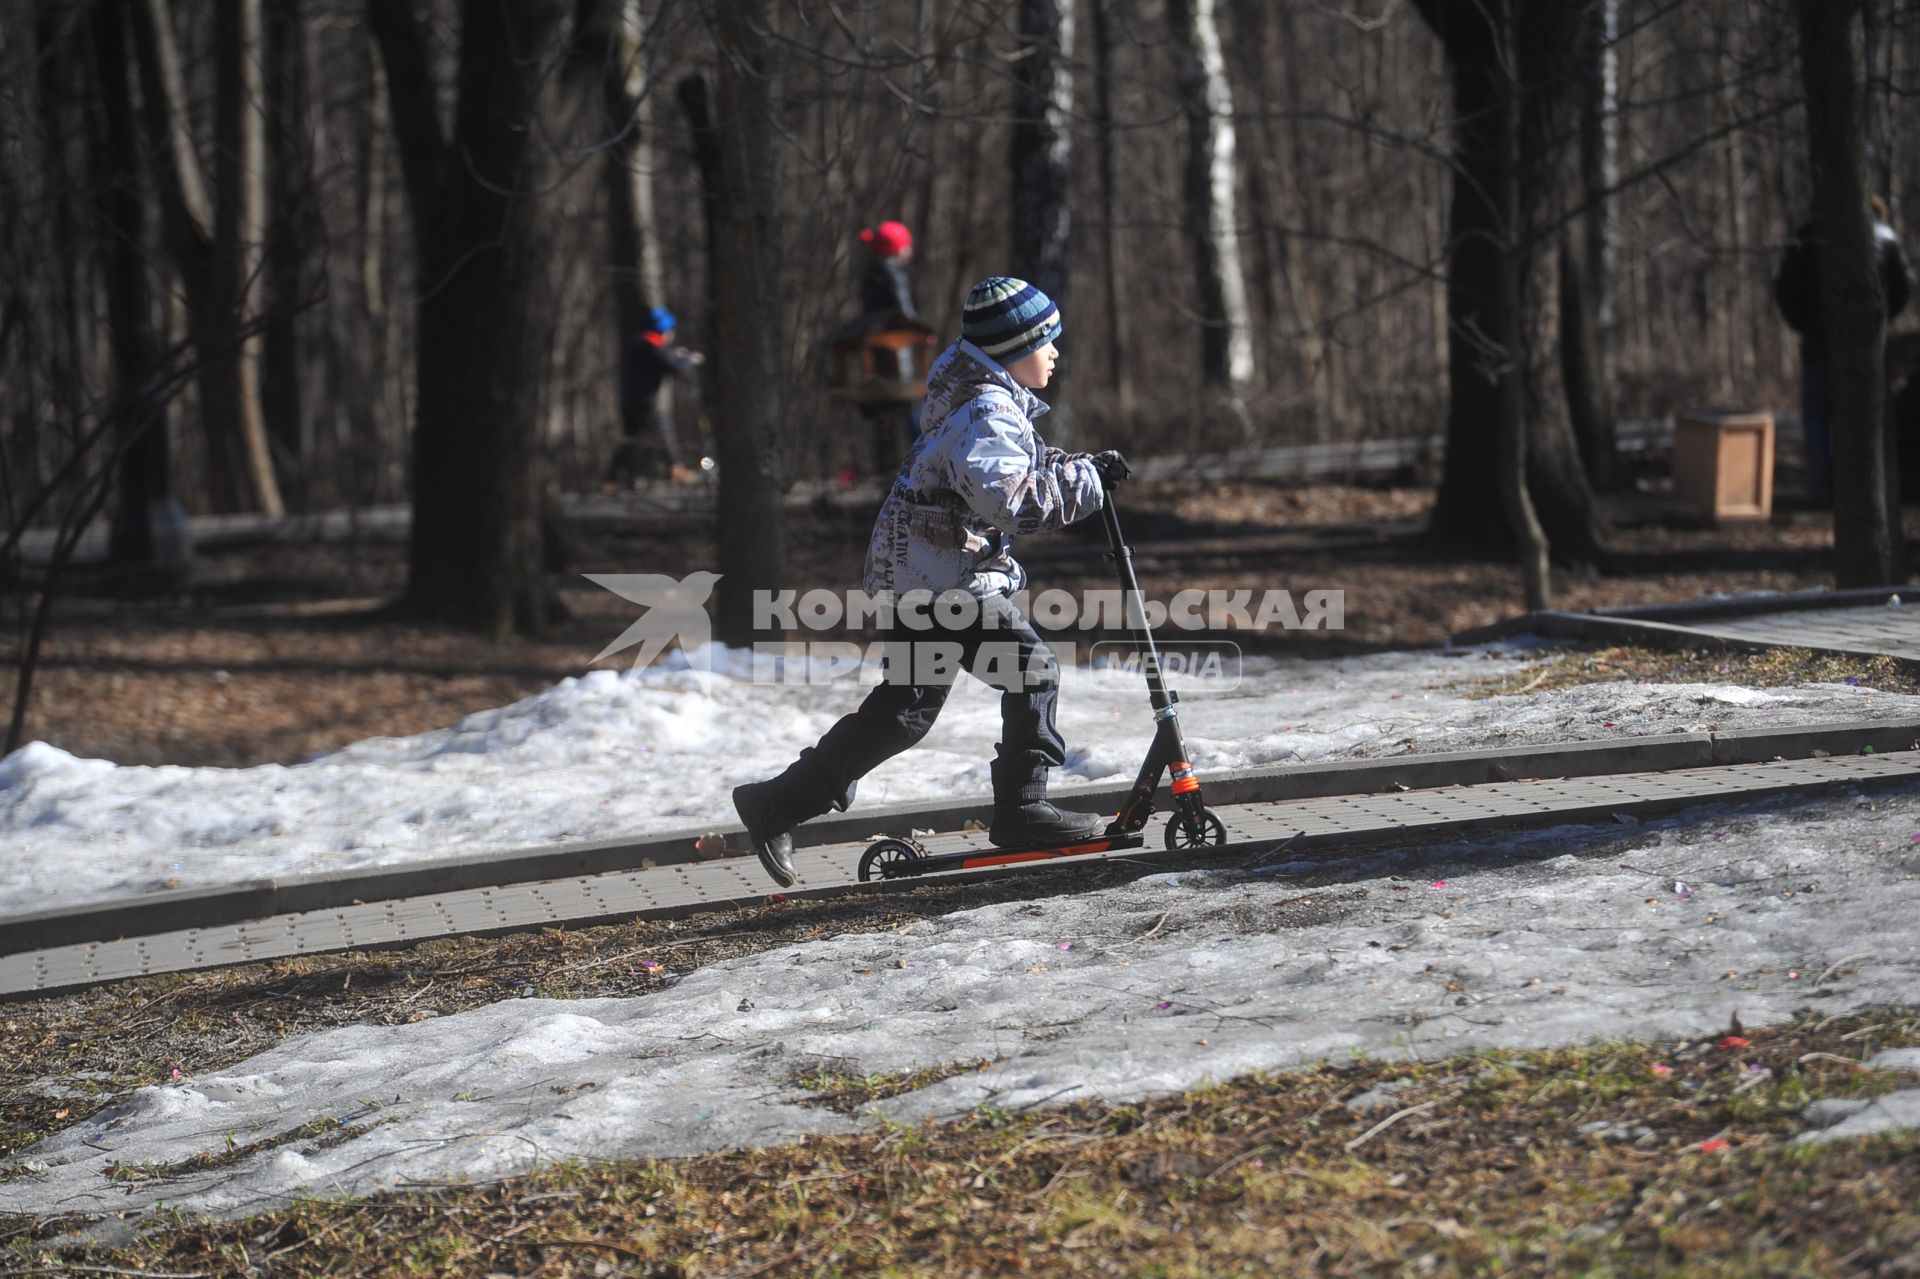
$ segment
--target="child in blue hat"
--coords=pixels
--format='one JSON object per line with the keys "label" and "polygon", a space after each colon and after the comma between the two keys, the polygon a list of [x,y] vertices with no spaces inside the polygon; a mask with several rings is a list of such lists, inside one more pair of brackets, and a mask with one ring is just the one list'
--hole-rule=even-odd
{"label": "child in blue hat", "polygon": [[[1012,556],[1012,535],[1058,528],[1100,510],[1108,484],[1131,473],[1119,452],[1069,455],[1043,442],[1034,423],[1049,407],[1034,393],[1048,385],[1058,360],[1059,310],[1045,293],[1023,280],[995,276],[979,282],[967,296],[961,336],[938,357],[928,377],[922,429],[876,520],[866,562],[865,589],[896,602],[896,616],[884,627],[886,673],[857,711],[844,717],[781,775],[734,789],[734,803],[763,866],[782,887],[794,884],[791,830],[802,821],[850,805],[859,777],[925,738],[946,700],[955,673],[932,658],[939,649],[958,656],[958,666],[1002,690],[1002,735],[991,768],[994,804],[988,839],[998,847],[1070,843],[1095,837],[1106,827],[1106,817],[1059,809],[1046,799],[1047,771],[1065,762],[1065,748],[1054,721],[1059,679],[1054,655],[1009,597],[1025,588],[1026,572]],[[926,608],[936,596],[971,608]]]}
{"label": "child in blue hat", "polygon": [[661,389],[669,377],[686,377],[705,360],[703,354],[674,343],[678,319],[665,307],[654,307],[649,314],[649,330],[639,335],[628,349],[623,362],[620,399],[622,436],[609,467],[607,482],[623,488],[637,478],[678,478],[692,473],[684,461],[671,413],[661,411]]}

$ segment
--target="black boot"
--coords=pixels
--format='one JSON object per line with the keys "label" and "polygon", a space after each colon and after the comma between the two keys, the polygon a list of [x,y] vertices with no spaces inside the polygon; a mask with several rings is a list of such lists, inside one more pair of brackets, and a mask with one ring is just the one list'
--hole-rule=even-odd
{"label": "black boot", "polygon": [[775,781],[747,783],[733,789],[732,796],[736,811],[747,829],[748,835],[763,866],[781,887],[790,887],[798,880],[792,857],[793,847],[790,828],[797,823],[786,818],[777,794]]}
{"label": "black boot", "polygon": [[804,756],[774,779],[737,786],[732,793],[733,802],[762,864],[778,885],[789,888],[798,880],[793,861],[792,829],[803,821],[816,817],[837,806],[833,798],[820,795],[822,784],[818,771]]}
{"label": "black boot", "polygon": [[1095,839],[1108,827],[1108,817],[1060,809],[1046,800],[1048,760],[1037,752],[1007,752],[1003,747],[990,766],[995,803],[988,838],[996,847],[1057,846]]}
{"label": "black boot", "polygon": [[1065,845],[1094,839],[1106,829],[1109,820],[1106,816],[1063,810],[1043,799],[1021,803],[996,803],[988,836],[990,843],[1001,848],[1037,845]]}

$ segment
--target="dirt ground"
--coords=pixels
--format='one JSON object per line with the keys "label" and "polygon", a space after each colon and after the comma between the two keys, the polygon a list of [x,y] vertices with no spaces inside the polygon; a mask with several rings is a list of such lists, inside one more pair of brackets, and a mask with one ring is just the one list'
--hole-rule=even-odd
{"label": "dirt ground", "polygon": [[[404,585],[405,547],[391,539],[308,544],[264,543],[204,550],[190,579],[161,588],[95,570],[80,572],[57,606],[36,679],[26,735],[75,753],[127,763],[237,766],[295,761],[366,737],[417,734],[524,697],[593,668],[592,659],[635,615],[632,605],[574,576],[562,589],[573,618],[540,639],[499,645],[449,630],[388,620],[380,610]],[[1451,634],[1522,611],[1517,573],[1509,563],[1452,555],[1429,544],[1423,532],[1433,493],[1427,488],[1208,482],[1146,484],[1131,492],[1126,520],[1144,590],[1164,600],[1180,589],[1343,589],[1345,630],[1293,633],[1287,640],[1304,656],[1327,656],[1438,644]],[[1555,606],[1572,609],[1688,599],[1715,592],[1803,589],[1830,585],[1831,520],[1820,512],[1788,513],[1767,524],[1711,529],[1669,527],[1643,495],[1612,501],[1618,573],[1556,572]],[[684,572],[716,563],[705,525],[600,521],[575,529],[574,566],[581,572]],[[789,578],[797,588],[858,586],[873,504],[838,503],[788,513]],[[1021,542],[1036,588],[1102,588],[1111,584],[1097,525]],[[18,608],[9,608],[0,648],[11,706],[22,626]]]}

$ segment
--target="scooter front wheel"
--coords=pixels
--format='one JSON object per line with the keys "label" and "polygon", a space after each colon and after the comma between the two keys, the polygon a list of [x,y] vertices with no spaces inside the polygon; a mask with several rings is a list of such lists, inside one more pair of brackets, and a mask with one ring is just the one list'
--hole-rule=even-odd
{"label": "scooter front wheel", "polygon": [[912,863],[919,861],[922,855],[918,849],[904,840],[889,838],[876,841],[865,850],[858,865],[858,879],[864,883],[877,879],[887,879],[918,874]]}
{"label": "scooter front wheel", "polygon": [[1165,847],[1169,850],[1223,845],[1227,842],[1224,823],[1213,810],[1204,807],[1192,812],[1184,811],[1174,813],[1168,821],[1165,834]]}

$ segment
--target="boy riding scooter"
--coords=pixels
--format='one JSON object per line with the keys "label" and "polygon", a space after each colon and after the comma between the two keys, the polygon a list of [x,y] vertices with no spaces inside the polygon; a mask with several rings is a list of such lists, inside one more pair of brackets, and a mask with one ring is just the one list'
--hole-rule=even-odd
{"label": "boy riding scooter", "polygon": [[865,590],[896,600],[895,614],[883,624],[884,674],[865,700],[776,778],[735,787],[733,800],[762,864],[781,887],[795,883],[791,832],[800,822],[849,806],[861,776],[924,738],[945,703],[958,665],[1002,691],[1002,735],[991,768],[995,804],[987,837],[998,847],[1091,840],[1106,828],[1108,817],[1059,809],[1046,800],[1047,770],[1065,763],[1065,748],[1054,723],[1059,674],[1054,655],[1009,598],[1027,585],[1025,571],[1011,556],[1010,535],[1058,528],[1101,510],[1107,485],[1132,473],[1118,451],[1070,455],[1044,444],[1033,423],[1048,407],[1034,394],[1051,380],[1062,321],[1047,295],[1017,278],[993,277],[976,284],[966,300],[961,337],[940,355],[929,374],[922,429],[876,520],[865,567]]}

